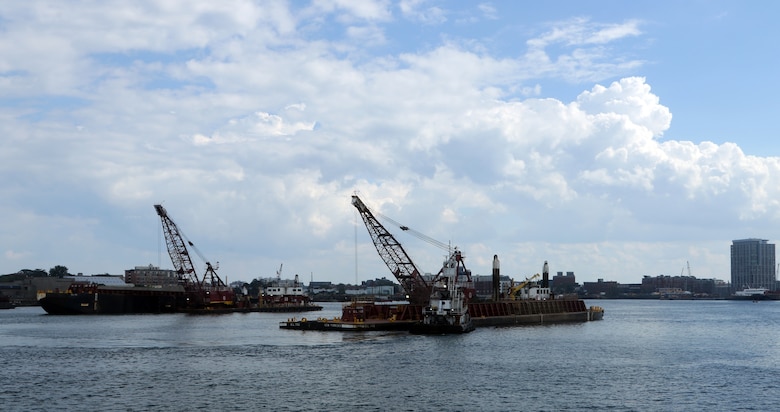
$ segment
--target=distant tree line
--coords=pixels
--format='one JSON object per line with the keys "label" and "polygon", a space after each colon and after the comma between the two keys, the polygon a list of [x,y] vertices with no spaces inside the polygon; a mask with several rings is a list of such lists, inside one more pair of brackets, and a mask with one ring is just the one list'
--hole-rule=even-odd
{"label": "distant tree line", "polygon": [[32,270],[28,269],[23,269],[16,273],[3,275],[0,275],[0,282],[10,282],[32,277],[52,277],[61,278],[71,275],[66,266],[57,265],[47,271],[40,269],[36,269]]}

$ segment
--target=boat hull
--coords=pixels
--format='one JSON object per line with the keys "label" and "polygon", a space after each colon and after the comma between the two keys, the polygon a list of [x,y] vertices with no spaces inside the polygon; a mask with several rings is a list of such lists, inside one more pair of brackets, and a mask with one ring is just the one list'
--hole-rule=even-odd
{"label": "boat hull", "polygon": [[767,301],[780,300],[780,294],[766,294],[760,295],[756,295],[748,296],[739,296],[733,295],[729,297],[729,300],[735,300],[756,301]]}
{"label": "boat hull", "polygon": [[268,304],[254,307],[247,302],[240,302],[236,304],[225,304],[221,302],[207,302],[195,303],[203,300],[181,288],[172,287],[167,289],[138,287],[113,288],[107,287],[90,288],[86,287],[72,291],[48,293],[38,301],[40,305],[48,314],[57,315],[120,314],[145,314],[174,313],[205,314],[216,314],[242,312],[302,312],[323,310],[322,306],[307,304]]}
{"label": "boat hull", "polygon": [[473,322],[478,326],[501,326],[524,325],[594,321],[603,319],[604,311],[599,307],[588,308],[583,300],[521,300],[516,301],[482,302],[469,304],[469,310]]}
{"label": "boat hull", "polygon": [[603,317],[603,312],[598,312],[592,313],[588,311],[582,312],[553,313],[543,314],[514,315],[486,317],[473,319],[473,321],[478,327],[495,326],[539,325],[546,324],[580,322],[584,322],[596,320],[601,320]]}
{"label": "boat hull", "polygon": [[420,335],[430,335],[453,334],[459,334],[468,333],[476,329],[473,322],[469,322],[464,324],[457,324],[439,323],[435,324],[418,322],[411,324],[409,331],[410,333]]}
{"label": "boat hull", "polygon": [[61,315],[95,314],[173,313],[183,309],[187,304],[187,295],[182,291],[167,291],[149,288],[127,288],[123,289],[99,289],[95,292],[73,293],[64,292],[48,293],[38,302],[48,314]]}
{"label": "boat hull", "polygon": [[391,320],[379,320],[359,321],[355,322],[338,319],[326,319],[320,318],[315,320],[299,319],[293,318],[279,323],[280,329],[323,331],[357,332],[374,331],[408,331],[417,321],[403,320],[399,321]]}
{"label": "boat hull", "polygon": [[282,305],[278,306],[270,305],[261,306],[257,308],[258,312],[289,313],[305,312],[314,311],[320,311],[324,308],[322,306],[311,304],[307,304],[303,305]]}
{"label": "boat hull", "polygon": [[12,309],[16,307],[16,306],[12,301],[11,303],[10,297],[6,296],[0,295],[0,309]]}

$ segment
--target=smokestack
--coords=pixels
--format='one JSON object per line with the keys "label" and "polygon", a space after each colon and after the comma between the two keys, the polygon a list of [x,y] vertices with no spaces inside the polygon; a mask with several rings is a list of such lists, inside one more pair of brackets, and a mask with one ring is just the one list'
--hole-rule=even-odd
{"label": "smokestack", "polygon": [[546,261],[544,262],[543,271],[542,288],[549,288],[549,271],[548,262]]}
{"label": "smokestack", "polygon": [[493,263],[492,276],[493,296],[493,300],[496,301],[500,300],[500,263],[497,255],[494,255]]}

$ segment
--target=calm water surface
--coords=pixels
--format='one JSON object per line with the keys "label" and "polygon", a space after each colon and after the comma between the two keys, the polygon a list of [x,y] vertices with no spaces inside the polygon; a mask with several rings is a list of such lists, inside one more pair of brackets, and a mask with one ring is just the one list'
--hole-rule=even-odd
{"label": "calm water surface", "polygon": [[[604,321],[548,326],[485,328],[461,336],[416,336],[400,332],[347,333],[280,330],[277,324],[291,315],[259,313],[202,316],[182,315],[50,316],[37,307],[0,310],[0,411],[96,410],[138,411],[237,410],[390,411],[631,410],[635,411],[708,410],[778,410],[780,403],[780,302],[603,300],[586,302],[606,308]],[[340,315],[340,304],[326,304],[325,311],[305,314],[310,317]]]}

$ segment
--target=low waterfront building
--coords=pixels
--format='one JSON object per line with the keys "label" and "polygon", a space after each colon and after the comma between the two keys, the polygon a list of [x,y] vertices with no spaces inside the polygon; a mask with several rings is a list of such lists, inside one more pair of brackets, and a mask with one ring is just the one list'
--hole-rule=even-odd
{"label": "low waterfront building", "polygon": [[584,282],[583,287],[585,290],[587,296],[602,297],[615,297],[619,295],[619,284],[615,281],[605,281],[599,278],[597,282]]}
{"label": "low waterfront building", "polygon": [[101,285],[112,286],[134,286],[131,284],[126,283],[124,278],[120,275],[101,275],[85,276],[80,273],[77,275],[73,275],[65,276],[62,278],[71,280],[72,283],[93,283]]}
{"label": "low waterfront building", "polygon": [[578,286],[574,272],[566,272],[566,275],[562,272],[557,272],[557,274],[552,278],[550,287],[556,294],[574,293]]}
{"label": "low waterfront building", "polygon": [[159,267],[151,265],[145,266],[136,266],[132,269],[125,270],[125,282],[140,286],[171,286],[179,284],[179,277],[175,271],[170,269],[160,269]]}

